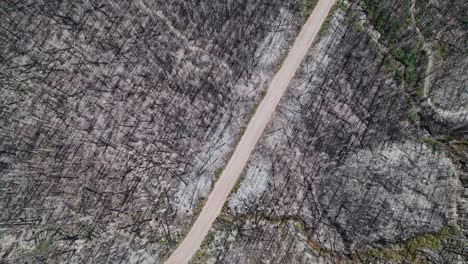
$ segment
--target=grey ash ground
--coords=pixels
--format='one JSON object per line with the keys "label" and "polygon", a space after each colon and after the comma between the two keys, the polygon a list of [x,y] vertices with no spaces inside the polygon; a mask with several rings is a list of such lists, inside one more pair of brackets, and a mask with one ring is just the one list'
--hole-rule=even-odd
{"label": "grey ash ground", "polygon": [[[0,2],[0,263],[159,263],[173,250],[184,234],[233,148],[264,90],[314,2],[297,0],[183,1],[140,0],[136,1],[22,1],[6,0]],[[263,137],[258,144],[241,180],[192,263],[467,263],[466,236],[468,232],[468,149],[466,49],[468,19],[465,0],[430,0],[339,1],[320,39],[309,52]]]}
{"label": "grey ash ground", "polygon": [[[421,51],[422,43],[411,23],[410,14],[402,12],[412,5],[403,1],[389,1],[385,4],[375,1],[340,2],[319,42],[312,48],[290,87],[268,129],[257,146],[242,180],[233,193],[193,263],[466,263],[466,222],[463,182],[466,176],[466,123],[437,118],[437,111],[450,111],[466,107],[462,94],[466,93],[466,73],[460,73],[466,65],[461,57],[466,56],[461,43],[466,43],[466,25],[451,25],[459,29],[455,44],[444,43],[452,48],[453,55],[443,57],[436,53],[439,62],[429,77],[431,82],[430,93],[424,95],[424,75],[428,62],[427,53]],[[440,8],[446,16],[460,16],[457,10],[451,10],[448,2],[439,1],[418,6],[417,12],[429,15],[429,9]],[[435,101],[445,100],[438,85],[443,79],[446,84],[443,95],[451,98],[450,109],[433,108],[427,103],[428,97]],[[439,35],[450,34],[443,29],[434,29]],[[421,26],[430,28],[433,24],[421,22]]]}
{"label": "grey ash ground", "polygon": [[215,172],[225,161],[249,115],[289,44],[304,20],[301,1],[140,1],[0,1],[0,252],[1,262],[94,263],[159,262],[175,245],[189,225],[201,198],[208,194]]}

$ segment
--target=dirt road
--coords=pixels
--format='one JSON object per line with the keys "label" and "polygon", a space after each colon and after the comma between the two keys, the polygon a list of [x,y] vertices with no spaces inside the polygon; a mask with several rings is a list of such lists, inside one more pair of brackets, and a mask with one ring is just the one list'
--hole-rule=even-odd
{"label": "dirt road", "polygon": [[322,25],[336,0],[319,0],[314,10],[300,32],[281,67],[272,80],[266,94],[249,123],[244,133],[231,158],[209,196],[200,214],[188,234],[166,262],[166,264],[180,264],[187,263],[193,256],[200,247],[203,240],[207,234],[215,220],[220,213],[225,202],[240,176],[257,142],[263,133],[288,85],[294,76],[302,61],[317,35]]}
{"label": "dirt road", "polygon": [[430,43],[426,41],[418,26],[416,22],[416,0],[412,0],[412,4],[410,9],[412,21],[415,28],[418,34],[419,38],[423,44],[422,48],[426,51],[428,59],[428,63],[426,69],[423,91],[423,97],[427,98],[427,102],[430,107],[435,110],[435,116],[437,119],[446,121],[458,124],[468,123],[468,106],[462,107],[462,109],[455,111],[447,110],[440,108],[433,103],[429,95],[429,89],[431,85],[431,79],[434,63],[434,54],[431,47]]}

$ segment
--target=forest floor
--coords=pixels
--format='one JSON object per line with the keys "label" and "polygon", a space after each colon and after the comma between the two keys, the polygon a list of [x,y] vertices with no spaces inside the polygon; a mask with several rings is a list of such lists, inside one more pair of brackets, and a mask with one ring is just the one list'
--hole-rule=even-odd
{"label": "forest floor", "polygon": [[200,247],[201,244],[217,217],[220,213],[224,204],[239,178],[256,144],[260,138],[290,82],[293,78],[307,52],[318,34],[332,7],[336,1],[334,0],[320,0],[296,39],[285,60],[281,67],[273,79],[267,91],[266,95],[259,105],[233,154],[209,196],[206,203],[199,216],[190,230],[188,234],[170,257],[166,263],[187,263]]}
{"label": "forest floor", "polygon": [[444,120],[455,120],[455,122],[462,122],[468,112],[468,106],[463,107],[461,110],[453,111],[440,108],[433,103],[429,95],[429,91],[431,84],[431,73],[433,69],[434,63],[434,56],[431,47],[430,43],[426,42],[416,22],[415,15],[415,10],[416,0],[413,0],[411,6],[410,13],[411,11],[411,18],[419,38],[423,44],[423,49],[426,51],[428,60],[427,64],[423,90],[425,99],[427,97],[427,102],[430,107],[436,111],[436,115],[439,119]]}

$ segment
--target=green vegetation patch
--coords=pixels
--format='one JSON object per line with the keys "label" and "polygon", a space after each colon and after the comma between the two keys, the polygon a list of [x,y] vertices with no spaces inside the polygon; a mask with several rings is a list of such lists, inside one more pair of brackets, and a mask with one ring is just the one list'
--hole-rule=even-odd
{"label": "green vegetation patch", "polygon": [[212,230],[210,230],[207,235],[202,244],[202,247],[206,247],[210,245],[215,239],[216,232]]}
{"label": "green vegetation patch", "polygon": [[11,5],[7,3],[7,5],[6,3],[3,7],[3,10],[8,13],[12,12],[13,10],[14,12],[14,7]]}
{"label": "green vegetation patch", "polygon": [[318,42],[323,36],[328,29],[330,25],[333,15],[339,10],[340,10],[345,13],[348,7],[342,0],[338,0],[336,4],[334,5],[330,11],[319,32],[315,42]]}
{"label": "green vegetation patch", "polygon": [[378,31],[379,31],[388,43],[390,45],[392,45],[399,42],[403,33],[410,27],[411,23],[410,18],[405,19],[397,18],[394,16],[389,16],[393,12],[389,12],[388,8],[391,8],[386,3],[379,0],[362,0],[361,5],[364,11],[374,27]]}
{"label": "green vegetation patch", "polygon": [[37,255],[44,257],[46,257],[50,252],[52,248],[53,242],[49,240],[42,240],[37,243],[35,248],[34,251]]}
{"label": "green vegetation patch", "polygon": [[423,138],[423,142],[429,146],[434,150],[439,149],[447,144],[448,144],[455,140],[455,139],[453,136],[449,135],[440,135],[433,137],[429,137]]}
{"label": "green vegetation patch", "polygon": [[224,227],[226,227],[230,228],[235,227],[235,223],[230,219],[227,217],[222,213],[217,217],[216,222]]}
{"label": "green vegetation patch", "polygon": [[421,233],[399,244],[393,244],[389,245],[384,248],[373,248],[363,252],[358,252],[354,254],[354,259],[366,259],[370,258],[388,261],[397,261],[406,260],[412,263],[417,263],[419,258],[418,253],[423,250],[429,250],[435,252],[442,251],[446,240],[458,234],[458,231],[453,227],[447,227],[442,228],[441,230],[435,233]]}
{"label": "green vegetation patch", "polygon": [[217,168],[214,172],[214,175],[213,184],[219,179],[222,173],[224,168],[222,167]]}
{"label": "green vegetation patch", "polygon": [[203,264],[208,263],[208,261],[210,258],[210,254],[204,250],[200,249],[199,249],[194,256],[190,261],[189,263],[192,264]]}
{"label": "green vegetation patch", "polygon": [[421,45],[418,44],[414,47],[410,49],[398,48],[392,53],[397,60],[402,63],[405,67],[405,71],[403,75],[405,81],[409,84],[413,84],[417,81],[421,71],[425,68],[420,66],[425,63],[421,63],[422,58],[427,54],[421,49]]}
{"label": "green vegetation patch", "polygon": [[419,38],[415,36],[414,27],[411,17],[406,7],[400,7],[400,11],[392,9],[391,3],[382,2],[377,0],[362,0],[360,3],[370,22],[373,26],[382,35],[382,43],[388,47],[390,58],[387,60],[394,60],[395,63],[389,62],[385,62],[384,67],[391,72],[398,84],[406,84],[409,92],[413,98],[419,99],[424,96],[424,80],[427,63],[427,55],[422,42]]}
{"label": "green vegetation patch", "polygon": [[208,263],[209,259],[213,256],[213,255],[214,254],[209,252],[208,247],[212,244],[215,239],[216,233],[216,231],[210,230],[209,232],[203,241],[200,248],[196,253],[189,263],[194,264],[201,264]]}
{"label": "green vegetation patch", "polygon": [[318,2],[318,0],[302,0],[300,7],[301,14],[306,17],[309,17]]}

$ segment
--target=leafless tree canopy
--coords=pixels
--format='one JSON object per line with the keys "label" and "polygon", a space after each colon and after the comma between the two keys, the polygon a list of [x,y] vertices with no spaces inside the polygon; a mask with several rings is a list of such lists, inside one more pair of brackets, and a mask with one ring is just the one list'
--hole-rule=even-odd
{"label": "leafless tree canopy", "polygon": [[[226,154],[258,97],[281,54],[274,54],[271,62],[265,63],[278,39],[288,43],[302,23],[299,1],[114,1],[7,1],[0,2],[0,242],[0,255],[4,261],[61,262],[99,262],[156,261],[174,246],[182,228],[188,225],[197,196],[207,195],[208,189],[193,193],[192,203],[184,212],[179,209],[176,194],[180,186],[197,184],[201,177],[212,179],[213,170],[223,162],[222,155],[211,158],[212,152],[221,147]],[[276,51],[283,54],[284,45]]]}
{"label": "leafless tree canopy", "polygon": [[[411,1],[370,1],[340,2],[320,40],[310,52],[251,159],[243,180],[232,194],[228,203],[206,240],[193,263],[354,263],[456,263],[465,261],[466,201],[460,189],[466,178],[466,115],[462,110],[466,105],[466,73],[461,74],[466,65],[462,43],[466,43],[466,27],[461,20],[460,9],[454,10],[454,6],[464,6],[461,2],[450,4],[446,1],[417,1],[413,8]],[[422,41],[432,42],[434,65],[429,76],[430,88],[424,91],[430,55]],[[437,82],[452,83],[444,88],[445,93],[435,93]],[[433,27],[433,23],[447,20],[451,21],[442,28]],[[449,94],[451,98],[445,105],[427,102],[437,102]],[[443,54],[435,48],[446,45],[451,50]],[[411,12],[415,12],[417,22],[413,24]],[[438,34],[441,39],[437,39],[429,34]],[[456,38],[448,39],[448,34],[454,34]]]}
{"label": "leafless tree canopy", "polygon": [[[0,4],[0,263],[153,263],[162,261],[181,238],[229,154],[261,95],[314,2],[307,0],[170,0],[103,1],[99,0],[2,0]],[[468,186],[467,163],[468,152],[467,77],[467,10],[465,0],[354,0],[340,1],[290,86],[267,130],[258,144],[241,181],[233,192],[222,213],[193,263],[404,263],[418,260],[424,263],[453,263],[466,260],[465,243],[468,203],[462,185]]]}

